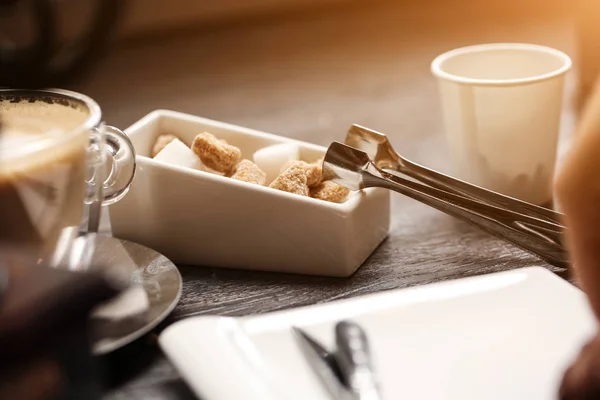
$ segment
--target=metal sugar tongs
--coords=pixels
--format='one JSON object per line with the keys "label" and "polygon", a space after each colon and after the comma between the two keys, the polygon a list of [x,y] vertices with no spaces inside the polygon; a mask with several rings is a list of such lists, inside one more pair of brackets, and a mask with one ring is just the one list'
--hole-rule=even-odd
{"label": "metal sugar tongs", "polygon": [[309,364],[334,400],[378,400],[382,399],[372,363],[369,343],[365,332],[359,325],[352,321],[344,320],[336,324],[335,329],[336,349],[332,351],[328,350],[315,339],[300,328],[292,327],[302,350]]}
{"label": "metal sugar tongs", "polygon": [[358,190],[371,187],[380,187],[398,192],[478,227],[487,232],[534,254],[550,264],[564,268],[568,267],[568,256],[563,244],[563,234],[566,229],[561,223],[562,214],[546,208],[541,207],[488,190],[448,176],[414,163],[400,156],[393,148],[387,137],[383,134],[354,124],[349,130],[344,144],[335,142],[330,145],[323,162],[323,173],[328,179],[351,190]]}

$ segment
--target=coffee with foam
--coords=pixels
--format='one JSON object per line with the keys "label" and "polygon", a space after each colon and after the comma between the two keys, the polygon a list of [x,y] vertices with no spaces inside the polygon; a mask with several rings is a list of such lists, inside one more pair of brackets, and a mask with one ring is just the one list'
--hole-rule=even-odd
{"label": "coffee with foam", "polygon": [[0,95],[0,243],[6,245],[31,246],[42,254],[47,253],[53,248],[62,228],[81,224],[86,186],[86,151],[89,140],[91,112],[85,104],[65,97],[41,96],[34,92],[25,92],[21,95]]}

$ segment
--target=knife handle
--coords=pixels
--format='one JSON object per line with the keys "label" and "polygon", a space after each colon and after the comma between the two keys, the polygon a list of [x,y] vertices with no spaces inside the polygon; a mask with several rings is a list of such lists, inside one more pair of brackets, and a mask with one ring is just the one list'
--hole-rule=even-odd
{"label": "knife handle", "polygon": [[340,369],[346,385],[355,395],[356,399],[380,399],[378,387],[373,367],[370,347],[365,331],[357,324],[351,321],[344,320],[338,323],[335,328],[335,333],[337,349],[335,353],[336,360]]}

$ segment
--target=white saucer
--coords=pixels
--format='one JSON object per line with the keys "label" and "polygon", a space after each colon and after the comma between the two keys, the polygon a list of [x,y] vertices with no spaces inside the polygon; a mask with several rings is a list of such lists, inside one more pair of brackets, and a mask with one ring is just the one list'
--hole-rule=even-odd
{"label": "white saucer", "polygon": [[333,347],[333,324],[339,319],[350,318],[361,324],[369,336],[385,399],[512,400],[554,400],[564,370],[585,342],[595,331],[595,321],[583,292],[543,268],[528,268],[413,288],[391,291],[264,315],[239,318],[215,317],[194,317],[174,324],[161,333],[160,345],[198,396],[204,400],[269,399],[329,399],[328,394],[306,362],[290,330],[291,325],[301,326],[326,344]]}

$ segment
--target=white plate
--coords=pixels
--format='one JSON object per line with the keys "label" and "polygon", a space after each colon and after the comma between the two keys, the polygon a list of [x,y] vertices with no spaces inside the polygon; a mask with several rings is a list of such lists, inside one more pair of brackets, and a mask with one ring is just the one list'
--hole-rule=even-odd
{"label": "white plate", "polygon": [[532,400],[555,399],[563,371],[595,329],[594,318],[581,291],[542,268],[529,268],[400,290],[391,291],[297,309],[241,318],[211,317],[194,317],[172,325],[160,336],[160,345],[192,388],[203,400],[268,399],[328,399],[327,393],[306,362],[289,328],[293,325],[304,327],[329,346],[333,345],[333,324],[341,318],[352,318],[364,327],[370,339],[385,399],[432,399],[472,400],[491,399]]}

